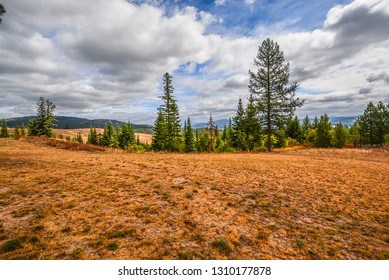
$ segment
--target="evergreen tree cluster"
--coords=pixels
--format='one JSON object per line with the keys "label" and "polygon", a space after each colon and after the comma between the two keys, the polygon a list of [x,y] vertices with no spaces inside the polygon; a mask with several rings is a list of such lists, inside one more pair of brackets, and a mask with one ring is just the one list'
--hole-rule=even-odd
{"label": "evergreen tree cluster", "polygon": [[144,145],[140,143],[139,138],[136,140],[134,130],[132,123],[123,123],[121,127],[117,125],[113,126],[112,122],[108,122],[105,127],[103,133],[97,133],[96,128],[90,128],[90,131],[88,135],[87,144],[103,146],[105,147],[118,148],[126,150],[142,150],[148,147],[146,144]]}
{"label": "evergreen tree cluster", "polygon": [[3,118],[0,131],[0,138],[6,138],[13,137],[16,139],[18,139],[22,137],[26,137],[27,135],[26,129],[24,125],[24,124],[20,127],[17,125],[14,130],[13,134],[10,133],[8,129],[7,123]]}
{"label": "evergreen tree cluster", "polygon": [[388,141],[389,129],[389,102],[386,106],[381,100],[376,106],[371,102],[367,106],[363,115],[359,117],[356,123],[358,127],[359,131],[359,138],[360,144],[367,144],[371,145],[378,144],[382,144]]}
{"label": "evergreen tree cluster", "polygon": [[298,118],[294,115],[296,108],[302,106],[305,101],[295,97],[295,92],[298,86],[297,82],[289,83],[289,64],[285,62],[284,56],[277,43],[268,39],[262,43],[254,60],[257,71],[249,71],[250,80],[248,87],[250,94],[245,108],[241,98],[239,99],[236,114],[222,130],[217,127],[211,113],[207,128],[200,130],[193,130],[189,118],[185,122],[183,132],[180,133],[179,117],[177,104],[173,96],[172,76],[167,73],[163,76],[164,88],[164,94],[161,98],[165,102],[158,110],[158,115],[154,125],[154,131],[152,149],[158,151],[212,152],[270,150],[274,147],[279,148],[303,144],[314,147],[323,148],[335,147],[340,149],[350,143],[356,146],[360,143],[384,143],[388,133],[388,107],[381,102],[376,106],[370,103],[365,112],[350,129],[341,124],[332,125],[327,114],[314,118],[313,123],[307,115],[301,125]]}

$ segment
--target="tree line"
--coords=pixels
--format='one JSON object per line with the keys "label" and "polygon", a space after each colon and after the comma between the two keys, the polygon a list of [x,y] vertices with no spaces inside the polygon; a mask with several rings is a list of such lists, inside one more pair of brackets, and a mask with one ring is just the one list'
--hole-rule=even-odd
{"label": "tree line", "polygon": [[389,104],[385,105],[380,101],[376,106],[370,101],[363,115],[359,117],[352,127],[348,128],[339,123],[334,126],[330,121],[327,114],[314,118],[312,122],[307,115],[301,124],[294,112],[297,107],[303,106],[304,100],[295,97],[295,92],[298,86],[296,82],[289,84],[289,63],[286,63],[282,52],[276,42],[268,39],[262,43],[254,60],[254,64],[257,68],[257,72],[249,71],[250,80],[248,86],[250,94],[245,108],[241,99],[239,99],[235,116],[222,128],[218,128],[214,122],[211,114],[206,128],[200,130],[191,128],[191,122],[189,117],[185,120],[183,130],[180,130],[180,121],[178,107],[173,95],[172,76],[168,73],[163,75],[164,95],[160,97],[164,103],[158,108],[158,115],[154,125],[154,133],[151,148],[157,151],[205,152],[258,151],[264,150],[271,151],[273,147],[278,148],[303,144],[310,147],[327,148],[331,147],[342,148],[349,144],[355,147],[362,144],[382,144],[389,141]]}
{"label": "tree line", "polygon": [[[301,124],[295,113],[296,108],[302,106],[305,101],[295,97],[295,92],[298,86],[297,82],[289,83],[289,63],[286,63],[282,52],[276,42],[268,39],[262,43],[254,60],[254,65],[258,68],[255,72],[249,71],[250,78],[248,87],[250,94],[245,107],[241,98],[238,101],[236,113],[223,128],[218,128],[210,113],[206,129],[192,129],[190,117],[185,120],[183,127],[180,122],[179,109],[174,95],[173,78],[169,73],[165,73],[162,78],[163,86],[162,104],[158,108],[158,113],[154,124],[152,141],[151,145],[140,143],[139,138],[135,138],[134,129],[132,123],[123,123],[121,127],[113,126],[111,122],[107,122],[103,133],[97,133],[96,128],[91,128],[88,137],[87,143],[95,145],[132,150],[145,150],[179,152],[208,152],[259,151],[303,144],[310,147],[327,148],[331,147],[342,148],[348,145],[356,147],[360,145],[378,145],[389,142],[389,105],[379,101],[375,106],[371,101],[367,106],[364,112],[350,128],[346,127],[340,123],[332,125],[327,114],[315,118],[311,121],[307,115]],[[55,137],[52,128],[55,124],[55,118],[53,112],[56,107],[50,100],[41,97],[37,104],[37,119],[29,121],[27,134],[25,127],[16,127],[14,134],[15,138],[27,135],[37,136]],[[0,137],[9,137],[6,123],[3,119]],[[73,141],[84,142],[80,134],[73,139],[65,139]]]}

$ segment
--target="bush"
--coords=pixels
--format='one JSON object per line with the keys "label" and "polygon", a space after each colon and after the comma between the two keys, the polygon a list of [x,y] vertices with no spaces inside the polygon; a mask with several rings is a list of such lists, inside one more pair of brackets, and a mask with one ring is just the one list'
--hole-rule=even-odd
{"label": "bush", "polygon": [[144,152],[146,150],[144,146],[142,145],[132,144],[134,145],[131,145],[127,146],[126,150],[130,152]]}
{"label": "bush", "polygon": [[14,251],[21,247],[21,241],[18,239],[13,239],[6,242],[5,243],[2,248],[4,252],[9,252]]}
{"label": "bush", "polygon": [[300,145],[299,141],[290,137],[287,138],[288,147],[292,147],[295,146]]}

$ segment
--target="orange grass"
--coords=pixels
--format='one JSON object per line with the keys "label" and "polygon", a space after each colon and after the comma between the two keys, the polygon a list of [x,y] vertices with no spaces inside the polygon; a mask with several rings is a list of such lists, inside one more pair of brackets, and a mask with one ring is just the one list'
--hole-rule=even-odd
{"label": "orange grass", "polygon": [[[76,137],[79,133],[82,136],[84,143],[87,141],[90,130],[89,128],[82,128],[78,129],[54,129],[54,134],[55,132],[57,139],[61,134],[64,139],[68,136],[72,139]],[[139,142],[147,144],[145,143],[151,144],[152,139],[152,135],[148,134],[140,133],[135,133],[135,137],[139,137]],[[100,128],[96,128],[97,133],[101,133],[101,135],[104,131],[104,129]]]}
{"label": "orange grass", "polygon": [[153,153],[133,154],[117,150],[93,151],[59,149],[41,141],[0,139],[0,259],[389,259],[389,157],[386,151],[358,150],[319,150],[309,149],[276,153],[246,154],[173,154]]}

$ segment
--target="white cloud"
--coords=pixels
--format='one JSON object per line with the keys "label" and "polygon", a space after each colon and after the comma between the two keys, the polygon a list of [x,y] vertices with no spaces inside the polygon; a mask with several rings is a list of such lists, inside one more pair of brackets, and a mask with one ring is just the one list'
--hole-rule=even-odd
{"label": "white cloud", "polygon": [[[158,0],[150,4],[135,5],[121,0],[54,1],[40,0],[33,1],[8,0],[4,4],[8,10],[1,25],[0,40],[0,114],[14,115],[34,114],[36,101],[41,95],[51,99],[57,104],[57,113],[82,115],[90,117],[103,117],[152,123],[155,111],[160,102],[159,98],[162,74],[167,71],[172,72],[181,114],[201,121],[212,111],[216,119],[234,115],[238,98],[248,97],[248,69],[253,68],[253,60],[262,41],[268,36],[277,41],[291,65],[291,79],[301,83],[299,96],[307,100],[298,114],[333,114],[358,115],[370,100],[388,102],[387,87],[389,36],[387,25],[389,18],[389,2],[380,0],[356,0],[348,5],[337,6],[330,10],[321,28],[307,32],[288,29],[298,18],[264,26],[258,26],[244,36],[228,37],[222,34],[209,34],[206,28],[214,23],[222,23],[216,16],[189,6],[167,11]],[[221,5],[227,2],[218,0],[214,5]]]}
{"label": "white cloud", "polygon": [[215,0],[215,4],[216,6],[220,6],[225,4],[226,0]]}
{"label": "white cloud", "polygon": [[251,5],[256,1],[254,0],[245,0],[244,2],[246,3],[244,4]]}
{"label": "white cloud", "polygon": [[[119,0],[107,2],[102,0],[92,1],[70,1],[66,4],[41,0],[36,0],[34,4],[17,1],[6,3],[8,19],[1,24],[6,28],[0,35],[1,53],[0,70],[2,74],[0,81],[4,90],[0,97],[3,106],[14,107],[14,113],[18,114],[34,113],[35,109],[31,99],[36,99],[41,95],[49,97],[57,104],[57,109],[60,113],[77,112],[84,112],[86,107],[93,109],[121,104],[124,108],[140,99],[159,96],[158,90],[162,75],[167,71],[172,72],[185,62],[204,63],[212,57],[212,35],[208,36],[204,35],[205,26],[214,20],[211,14],[197,11],[194,7],[186,7],[167,18],[163,9],[147,5],[135,6]],[[17,95],[22,102],[15,104],[14,99],[8,98],[10,94]]]}

